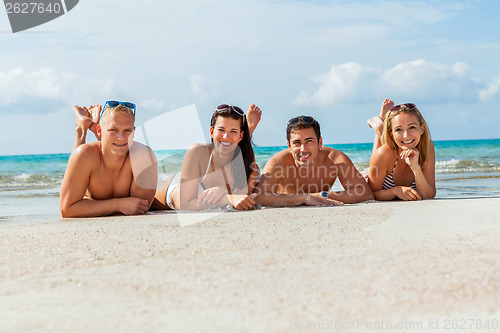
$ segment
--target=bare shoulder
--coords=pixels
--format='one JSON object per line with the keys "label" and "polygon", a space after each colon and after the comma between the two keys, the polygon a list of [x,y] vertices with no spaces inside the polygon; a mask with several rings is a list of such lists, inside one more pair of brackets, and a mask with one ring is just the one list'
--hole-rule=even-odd
{"label": "bare shoulder", "polygon": [[373,152],[370,161],[370,166],[377,166],[383,168],[389,168],[394,165],[397,159],[397,150],[391,148],[387,145],[383,145]]}
{"label": "bare shoulder", "polygon": [[153,150],[148,146],[139,142],[135,141],[133,141],[133,145],[132,143],[131,148],[133,148],[139,150],[150,152],[153,152]]}
{"label": "bare shoulder", "polygon": [[[425,168],[430,167],[435,168],[435,147],[433,142],[431,141],[430,140],[429,145],[426,160],[424,166]],[[431,161],[428,163],[426,162]]]}
{"label": "bare shoulder", "polygon": [[210,145],[205,143],[196,143],[191,145],[190,145],[186,151],[184,158],[184,161],[188,161],[186,162],[191,163],[194,161],[203,160],[208,159],[209,153],[209,149]]}
{"label": "bare shoulder", "polygon": [[433,153],[435,152],[435,148],[434,144],[432,140],[430,140],[429,145],[429,153]]}
{"label": "bare shoulder", "polygon": [[100,145],[99,141],[85,144],[79,146],[73,150],[69,159],[65,177],[86,177],[96,170],[103,164],[101,162]]}
{"label": "bare shoulder", "polygon": [[143,163],[144,161],[155,162],[156,164],[156,157],[153,150],[148,146],[143,144],[136,141],[135,140],[131,146],[130,145],[129,152],[129,158],[127,158],[127,160],[131,159],[136,161],[137,162]]}
{"label": "bare shoulder", "polygon": [[266,164],[264,168],[264,171],[270,171],[270,169],[275,167],[278,166],[282,166],[293,165],[293,158],[290,153],[289,149],[284,149],[271,157]]}
{"label": "bare shoulder", "polygon": [[396,150],[391,148],[387,145],[383,145],[377,149],[373,154],[374,155],[378,157],[385,158],[393,157],[396,156],[397,152]]}
{"label": "bare shoulder", "polygon": [[192,154],[198,154],[203,152],[207,154],[208,154],[208,149],[210,146],[210,144],[204,143],[194,143],[189,146],[186,152],[188,152]]}
{"label": "bare shoulder", "polygon": [[330,147],[324,146],[323,146],[321,152],[325,155],[324,157],[335,164],[344,163],[348,162],[351,163],[351,161],[347,155],[341,151]]}
{"label": "bare shoulder", "polygon": [[96,163],[100,162],[101,158],[100,149],[100,142],[93,142],[89,143],[83,144],[74,149],[72,153],[70,158],[74,160],[78,160],[83,162],[86,164],[96,162]]}
{"label": "bare shoulder", "polygon": [[183,162],[182,167],[182,172],[188,179],[192,179],[200,176],[201,170],[207,167],[209,158],[209,153],[208,149],[210,144],[203,144],[197,143],[191,145],[186,151]]}

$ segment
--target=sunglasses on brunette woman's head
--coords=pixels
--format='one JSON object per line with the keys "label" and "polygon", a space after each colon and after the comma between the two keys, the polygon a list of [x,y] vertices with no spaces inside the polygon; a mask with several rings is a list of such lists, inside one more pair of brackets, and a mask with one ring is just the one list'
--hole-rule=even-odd
{"label": "sunglasses on brunette woman's head", "polygon": [[236,113],[241,116],[243,116],[245,115],[243,110],[240,107],[227,104],[222,104],[218,106],[217,105],[216,111],[222,112],[227,110],[230,109]]}
{"label": "sunglasses on brunette woman's head", "polygon": [[132,110],[135,117],[136,110],[136,106],[134,103],[128,102],[123,102],[119,101],[109,100],[110,101],[106,101],[101,111],[100,118],[101,118],[106,107],[108,106],[113,108],[118,106],[121,105],[122,105]]}
{"label": "sunglasses on brunette woman's head", "polygon": [[407,103],[403,104],[397,105],[391,108],[390,111],[390,112],[397,111],[403,106],[405,106],[407,108],[411,109],[416,108],[416,105],[412,103]]}

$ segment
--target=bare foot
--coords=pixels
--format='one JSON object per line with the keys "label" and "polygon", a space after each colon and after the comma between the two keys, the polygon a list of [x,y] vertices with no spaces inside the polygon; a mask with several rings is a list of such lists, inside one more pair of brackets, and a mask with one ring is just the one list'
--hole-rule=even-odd
{"label": "bare foot", "polygon": [[90,112],[92,120],[92,125],[88,128],[95,134],[96,138],[98,138],[97,131],[97,124],[99,124],[100,116],[102,108],[102,106],[100,105],[92,105],[88,107],[88,111]]}
{"label": "bare foot", "polygon": [[247,119],[250,135],[251,137],[261,119],[262,115],[262,112],[260,108],[254,104],[252,104],[249,108],[248,112],[247,113]]}
{"label": "bare foot", "polygon": [[97,130],[97,124],[99,123],[99,119],[101,110],[101,105],[92,105],[88,107],[74,106],[73,108],[76,115],[76,123],[77,127],[81,127],[85,132],[88,130],[92,131],[98,139]]}
{"label": "bare foot", "polygon": [[385,99],[382,104],[380,115],[380,116],[382,120],[385,120],[386,115],[389,110],[393,107],[394,107],[394,103],[393,101],[389,99]]}
{"label": "bare foot", "polygon": [[368,125],[375,131],[376,135],[381,136],[383,128],[383,124],[387,113],[394,105],[393,101],[389,99],[385,99],[382,104],[381,110],[380,112],[380,116],[376,116],[372,118],[370,118],[367,122]]}
{"label": "bare foot", "polygon": [[381,117],[380,116],[376,116],[372,118],[370,118],[367,122],[367,123],[375,132],[380,137],[383,129],[383,121]]}
{"label": "bare foot", "polygon": [[76,106],[74,106],[73,109],[76,115],[76,123],[77,127],[80,127],[84,129],[84,131],[87,131],[93,122],[91,113],[89,111],[86,107]]}

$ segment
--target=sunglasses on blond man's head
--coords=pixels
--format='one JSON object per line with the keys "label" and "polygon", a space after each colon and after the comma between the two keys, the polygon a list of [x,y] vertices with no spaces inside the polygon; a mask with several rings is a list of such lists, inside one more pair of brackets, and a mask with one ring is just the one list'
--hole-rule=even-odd
{"label": "sunglasses on blond man's head", "polygon": [[113,108],[118,106],[121,105],[128,108],[132,110],[135,117],[136,110],[136,106],[134,103],[128,102],[123,102],[119,101],[109,100],[110,101],[106,101],[101,111],[100,117],[99,120],[101,118],[106,107],[108,106]]}

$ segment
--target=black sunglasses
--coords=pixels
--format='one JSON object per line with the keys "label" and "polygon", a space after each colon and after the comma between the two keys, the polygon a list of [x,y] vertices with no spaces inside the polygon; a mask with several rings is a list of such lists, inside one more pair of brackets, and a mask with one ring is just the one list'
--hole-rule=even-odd
{"label": "black sunglasses", "polygon": [[390,111],[390,112],[397,111],[403,106],[404,106],[410,109],[415,108],[416,108],[416,105],[412,103],[407,103],[403,104],[397,105],[391,108]]}
{"label": "black sunglasses", "polygon": [[288,121],[287,126],[288,127],[294,126],[296,124],[300,121],[301,121],[307,124],[312,125],[315,121],[315,119],[313,117],[309,116],[298,116],[294,118],[293,118]]}
{"label": "black sunglasses", "polygon": [[222,112],[228,109],[230,109],[236,113],[241,116],[243,116],[245,115],[243,110],[240,107],[227,104],[220,104],[222,105],[217,106],[216,111]]}

